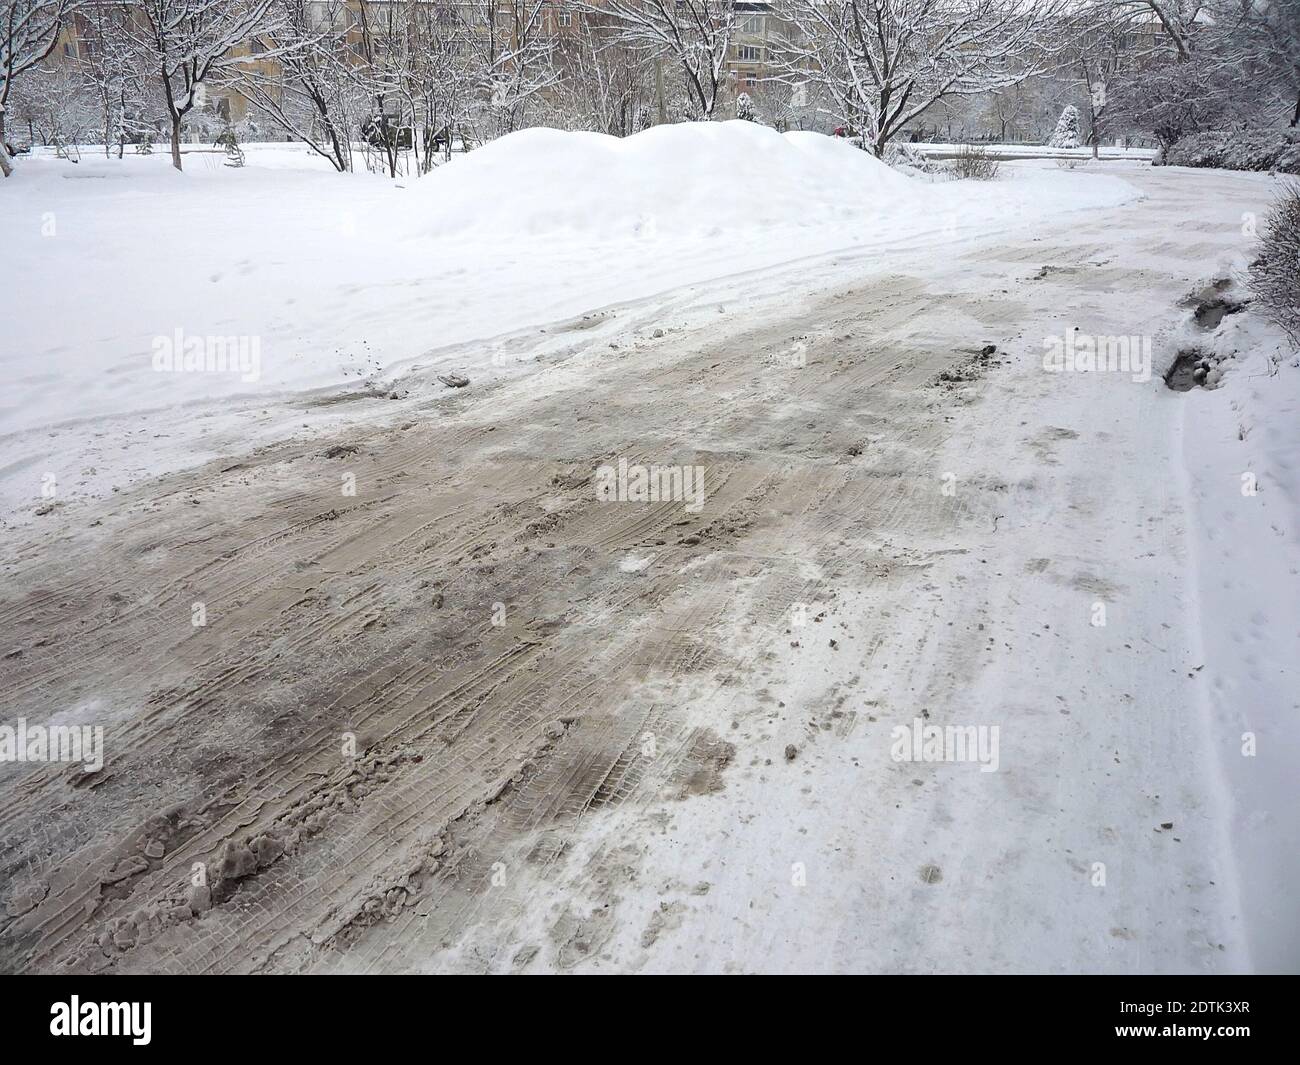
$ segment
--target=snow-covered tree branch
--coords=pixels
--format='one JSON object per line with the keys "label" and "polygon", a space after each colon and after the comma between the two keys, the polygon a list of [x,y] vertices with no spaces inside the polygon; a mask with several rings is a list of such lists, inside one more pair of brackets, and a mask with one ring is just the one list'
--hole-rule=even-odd
{"label": "snow-covered tree branch", "polygon": [[684,83],[691,117],[706,120],[713,119],[727,79],[727,63],[737,15],[734,0],[579,0],[583,9],[607,18],[624,44],[651,57],[657,62],[668,62],[675,66]]}
{"label": "snow-covered tree branch", "polygon": [[274,0],[138,0],[139,19],[131,19],[129,37],[145,63],[156,72],[170,121],[172,164],[181,170],[180,135],[183,118],[202,100],[209,79],[218,81],[246,60],[239,52],[258,31],[268,31],[281,22],[281,13],[273,11]]}
{"label": "snow-covered tree branch", "polygon": [[525,112],[531,103],[557,85],[558,77],[553,61],[554,39],[547,31],[545,16],[550,5],[547,0],[482,0],[475,9],[475,22],[467,39],[477,62],[476,76],[484,103],[483,113],[489,137],[512,132],[525,124]]}
{"label": "snow-covered tree branch", "polygon": [[277,58],[274,68],[268,70],[262,65],[245,64],[234,69],[232,82],[235,90],[289,134],[304,142],[341,172],[351,169],[351,132],[356,117],[358,89],[346,36],[354,20],[344,0],[273,0],[272,17],[257,35]]}
{"label": "snow-covered tree branch", "polygon": [[7,177],[13,172],[5,137],[5,113],[14,85],[18,77],[42,63],[54,49],[62,29],[80,0],[2,0],[0,32],[0,173]]}
{"label": "snow-covered tree branch", "polygon": [[861,132],[868,147],[879,155],[893,136],[940,101],[1010,88],[1051,68],[1056,39],[1053,33],[1065,5],[1059,0],[778,0],[776,7],[786,28],[777,41],[778,62],[785,80],[817,86],[837,117]]}

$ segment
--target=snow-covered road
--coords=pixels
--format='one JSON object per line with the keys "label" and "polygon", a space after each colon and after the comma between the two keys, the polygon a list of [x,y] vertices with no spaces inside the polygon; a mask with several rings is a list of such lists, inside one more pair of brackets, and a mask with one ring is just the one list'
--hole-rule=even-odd
{"label": "snow-covered road", "polygon": [[[2,202],[7,254],[0,261],[0,296],[6,308],[0,367],[7,385],[0,401],[0,522],[23,521],[44,504],[43,478],[53,472],[65,502],[95,496],[252,442],[277,440],[321,418],[294,400],[345,384],[383,396],[437,388],[432,371],[455,370],[482,384],[573,348],[565,321],[610,307],[652,315],[688,296],[708,296],[736,313],[765,297],[807,291],[810,271],[829,280],[887,268],[919,250],[982,239],[989,231],[1026,234],[1060,214],[1123,203],[1138,193],[1120,179],[1024,168],[992,186],[965,182],[931,186],[907,179],[841,142],[808,134],[815,151],[748,123],[724,123],[713,130],[669,125],[625,141],[533,129],[457,160],[429,176],[397,183],[366,174],[336,175],[301,147],[252,146],[246,169],[226,169],[219,153],[192,154],[182,176],[162,157],[84,158],[76,166],[49,156],[27,160]],[[220,354],[248,356],[223,372],[173,372],[187,341],[221,340]],[[841,253],[852,257],[847,271],[826,270]],[[564,150],[577,137],[583,150]]]}
{"label": "snow-covered road", "polygon": [[[1248,249],[1241,216],[1264,208],[1269,178],[1114,166],[1147,199],[977,232],[944,224],[898,241],[657,295],[477,345],[497,373],[463,392],[440,393],[424,371],[407,374],[393,399],[310,397],[308,432],[284,440],[285,410],[268,403],[260,449],[223,444],[221,459],[100,498],[74,499],[7,533],[3,634],[5,716],[92,713],[108,724],[108,766],[91,787],[69,787],[66,770],[27,769],[0,810],[5,877],[24,900],[0,926],[2,967],[144,970],[537,970],[1197,972],[1297,969],[1300,946],[1288,891],[1300,872],[1295,775],[1297,620],[1296,366],[1242,360],[1219,391],[1173,394],[1158,377],[1189,327],[1179,300]],[[1073,327],[1091,337],[1150,337],[1156,375],[1046,372],[1044,341]],[[592,478],[618,462],[704,469],[702,506],[597,499]],[[912,760],[935,725],[975,740],[964,761]],[[217,869],[209,906],[192,906],[187,879],[196,860]],[[1241,494],[1244,470],[1257,473],[1258,495]],[[1035,180],[1091,181],[1053,169]]]}

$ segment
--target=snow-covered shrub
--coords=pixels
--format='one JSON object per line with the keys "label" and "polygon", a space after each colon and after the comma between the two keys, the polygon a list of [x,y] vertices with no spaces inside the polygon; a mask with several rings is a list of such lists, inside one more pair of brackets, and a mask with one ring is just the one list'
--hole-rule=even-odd
{"label": "snow-covered shrub", "polygon": [[1048,147],[1066,149],[1080,148],[1080,116],[1077,108],[1072,105],[1067,105],[1062,111],[1055,129],[1048,143]]}
{"label": "snow-covered shrub", "polygon": [[1232,131],[1209,131],[1189,135],[1178,140],[1163,153],[1163,164],[1197,167],[1207,167],[1300,174],[1300,129],[1257,129]]}
{"label": "snow-covered shrub", "polygon": [[883,161],[893,168],[914,176],[927,176],[933,178],[950,178],[954,176],[951,167],[945,163],[931,158],[907,143],[891,142],[885,148]]}
{"label": "snow-covered shrub", "polygon": [[737,97],[736,104],[736,115],[738,119],[748,121],[755,121],[755,111],[753,103],[748,93],[743,92]]}
{"label": "snow-covered shrub", "polygon": [[1260,254],[1250,266],[1249,271],[1252,287],[1259,298],[1264,312],[1294,340],[1300,344],[1300,182],[1288,182],[1284,186],[1264,222],[1260,235]]}
{"label": "snow-covered shrub", "polygon": [[969,145],[965,145],[950,166],[958,178],[988,181],[996,177],[999,167],[998,161],[992,158],[984,149]]}
{"label": "snow-covered shrub", "polygon": [[222,148],[226,156],[226,161],[225,165],[236,168],[243,167],[245,163],[245,156],[233,126],[227,125],[216,138],[213,146]]}

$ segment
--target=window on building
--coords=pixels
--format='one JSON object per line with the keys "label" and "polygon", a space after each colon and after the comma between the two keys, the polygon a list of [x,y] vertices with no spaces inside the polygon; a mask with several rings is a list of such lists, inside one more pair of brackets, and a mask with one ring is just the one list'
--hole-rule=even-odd
{"label": "window on building", "polygon": [[559,26],[566,27],[570,26],[572,22],[572,13],[566,10],[562,10],[557,13],[557,23]]}
{"label": "window on building", "polygon": [[737,57],[739,61],[748,62],[756,62],[760,60],[760,47],[749,45],[739,45]]}
{"label": "window on building", "polygon": [[764,21],[762,16],[753,15],[744,17],[740,22],[739,29],[740,33],[748,35],[761,35],[763,31],[763,23]]}

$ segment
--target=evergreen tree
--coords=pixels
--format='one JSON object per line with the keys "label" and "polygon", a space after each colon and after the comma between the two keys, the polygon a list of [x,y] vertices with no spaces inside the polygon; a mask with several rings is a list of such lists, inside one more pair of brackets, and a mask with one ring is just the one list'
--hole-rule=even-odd
{"label": "evergreen tree", "polygon": [[1072,105],[1067,105],[1063,110],[1060,116],[1056,127],[1048,143],[1048,147],[1059,148],[1077,148],[1081,146],[1080,131],[1080,118],[1078,110]]}

